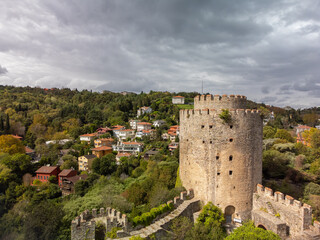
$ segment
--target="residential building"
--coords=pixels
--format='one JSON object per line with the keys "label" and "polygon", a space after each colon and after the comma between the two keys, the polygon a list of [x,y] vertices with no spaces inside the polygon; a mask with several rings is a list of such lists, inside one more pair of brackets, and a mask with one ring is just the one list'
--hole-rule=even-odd
{"label": "residential building", "polygon": [[122,157],[129,157],[133,154],[126,152],[119,152],[116,156],[117,164],[119,162]]}
{"label": "residential building", "polygon": [[103,128],[99,128],[96,130],[97,134],[98,135],[102,135],[108,133],[112,134],[110,133],[112,133],[112,129],[107,127]]}
{"label": "residential building", "polygon": [[112,145],[114,141],[114,139],[110,138],[102,138],[94,140],[94,145],[97,149],[97,147],[107,146],[112,147]]}
{"label": "residential building", "polygon": [[119,138],[118,135],[119,135],[119,131],[126,129],[125,128],[125,127],[120,125],[116,125],[112,127],[113,135],[114,137]]}
{"label": "residential building", "polygon": [[171,126],[168,130],[168,134],[171,141],[172,142],[174,142],[177,136],[178,138],[179,136],[179,125],[173,125],[175,126]]}
{"label": "residential building", "polygon": [[148,130],[150,130],[152,125],[151,123],[145,122],[141,122],[137,123],[137,131]]}
{"label": "residential building", "polygon": [[88,176],[85,174],[80,174],[82,175],[77,175],[70,177],[63,178],[62,183],[61,190],[63,195],[68,195],[72,193],[75,193],[75,187],[74,189],[76,182],[77,182],[81,180],[86,180]]}
{"label": "residential building", "polygon": [[143,157],[144,159],[148,159],[152,156],[154,156],[159,153],[159,151],[155,149],[152,149],[146,152],[145,153]]}
{"label": "residential building", "polygon": [[71,169],[63,169],[58,175],[58,184],[60,188],[62,187],[62,183],[63,179],[74,176],[78,175],[77,174],[77,170]]}
{"label": "residential building", "polygon": [[97,133],[89,133],[91,134],[86,134],[80,135],[80,141],[84,141],[89,143],[89,141],[90,143],[92,139],[93,140],[97,135]]}
{"label": "residential building", "polygon": [[147,130],[137,131],[135,137],[137,138],[141,138],[145,136],[150,136],[150,137],[152,140],[155,136],[155,130],[153,129],[149,129],[151,130]]}
{"label": "residential building", "polygon": [[32,149],[26,146],[25,147],[25,151],[26,155],[30,156],[32,159],[33,161],[36,157],[36,153],[35,150]]}
{"label": "residential building", "polygon": [[168,146],[169,151],[172,153],[173,153],[173,151],[177,149],[179,147],[179,143],[175,142],[174,143],[170,143]]}
{"label": "residential building", "polygon": [[50,176],[54,176],[58,177],[59,172],[60,174],[60,170],[59,166],[41,166],[36,172],[36,179],[40,180],[42,182],[48,182],[48,180]]}
{"label": "residential building", "polygon": [[67,142],[74,141],[71,139],[63,139],[59,140],[51,140],[44,142],[47,144],[45,145],[54,144],[58,144],[63,145],[67,143]]}
{"label": "residential building", "polygon": [[307,130],[310,130],[311,128],[311,127],[304,125],[298,125],[296,128],[296,134],[303,132]]}
{"label": "residential building", "polygon": [[156,127],[160,127],[165,124],[167,123],[163,120],[157,120],[153,122],[153,126]]}
{"label": "residential building", "polygon": [[100,146],[102,147],[92,148],[91,150],[93,155],[98,156],[96,157],[100,158],[110,153],[112,153],[112,147],[106,146]]}
{"label": "residential building", "polygon": [[161,136],[161,137],[163,140],[167,140],[170,139],[170,135],[167,133],[163,133]]}
{"label": "residential building", "polygon": [[116,137],[121,140],[131,139],[135,137],[135,130],[131,129],[122,129],[124,130],[120,130],[116,131]]}
{"label": "residential building", "polygon": [[130,121],[129,119],[129,124],[131,128],[131,129],[135,129],[136,131],[137,127],[137,123],[141,122],[141,120],[131,119]]}
{"label": "residential building", "polygon": [[113,145],[113,150],[115,151],[122,152],[137,153],[142,152],[143,145],[142,143],[134,142],[118,142],[117,145]]}
{"label": "residential building", "polygon": [[185,98],[182,96],[173,96],[172,99],[172,103],[175,104],[184,104],[185,102]]}
{"label": "residential building", "polygon": [[139,117],[145,114],[150,113],[152,112],[152,108],[144,106],[140,108],[137,110],[137,117]]}
{"label": "residential building", "polygon": [[80,171],[89,171],[91,170],[91,166],[93,161],[96,157],[95,155],[91,154],[92,155],[88,155],[80,156],[78,159],[79,172]]}

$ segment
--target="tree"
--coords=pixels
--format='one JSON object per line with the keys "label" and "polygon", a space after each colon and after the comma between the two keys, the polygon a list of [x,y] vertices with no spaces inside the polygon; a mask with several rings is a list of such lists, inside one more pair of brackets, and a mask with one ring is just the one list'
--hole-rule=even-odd
{"label": "tree", "polygon": [[171,231],[168,239],[177,240],[184,240],[188,234],[189,230],[193,227],[193,224],[189,218],[185,217],[180,217],[175,219],[174,219],[170,228]]}
{"label": "tree", "polygon": [[263,127],[263,138],[265,139],[270,138],[274,138],[274,136],[277,130],[274,128],[270,126],[267,126]]}
{"label": "tree", "polygon": [[103,175],[108,175],[114,172],[117,168],[116,159],[114,154],[110,153],[101,158],[97,158],[93,160],[92,167],[93,171],[96,173]]}
{"label": "tree", "polygon": [[227,238],[226,236],[226,240],[258,240],[256,239],[263,240],[281,240],[281,238],[276,234],[271,231],[263,230],[265,229],[255,227],[253,223],[254,222],[249,222],[244,224],[244,225],[240,227],[235,229]]}
{"label": "tree", "polygon": [[315,128],[311,128],[310,130],[307,130],[302,133],[302,135],[304,139],[308,146],[311,146],[312,148],[316,148],[320,147],[320,130],[319,130]]}
{"label": "tree", "polygon": [[284,129],[278,129],[275,135],[273,136],[276,138],[278,138],[286,140],[289,142],[294,142],[294,140],[290,133]]}
{"label": "tree", "polygon": [[20,178],[26,173],[32,171],[32,168],[31,157],[25,154],[17,153],[18,154],[10,155],[4,155],[0,156],[0,162],[4,164],[9,168],[11,169],[13,173],[18,174],[16,175]]}
{"label": "tree", "polygon": [[4,135],[0,136],[0,152],[12,154],[19,153],[25,153],[25,148],[21,141],[18,139],[10,135]]}
{"label": "tree", "polygon": [[313,113],[311,113],[303,115],[303,119],[302,117],[304,123],[310,126],[314,126],[313,127],[317,124],[319,116],[317,114]]}
{"label": "tree", "polygon": [[55,239],[58,234],[58,230],[61,224],[61,221],[64,214],[61,205],[51,202],[47,201],[43,201],[38,204],[34,205],[26,215],[24,225],[24,229],[25,239],[36,240],[40,239],[47,240]]}

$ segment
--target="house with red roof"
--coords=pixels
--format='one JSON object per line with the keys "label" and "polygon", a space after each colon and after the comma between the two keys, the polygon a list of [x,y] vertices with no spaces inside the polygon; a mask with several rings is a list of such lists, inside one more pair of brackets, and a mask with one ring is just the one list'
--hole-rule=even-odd
{"label": "house with red roof", "polygon": [[77,171],[73,169],[63,169],[58,175],[58,184],[60,188],[62,187],[62,183],[65,178],[72,177],[77,175]]}
{"label": "house with red roof", "polygon": [[80,141],[84,141],[89,143],[89,141],[90,143],[92,139],[93,140],[97,135],[97,133],[89,133],[91,134],[86,134],[80,135]]}
{"label": "house with red roof", "polygon": [[181,96],[173,96],[172,99],[172,103],[175,104],[184,104],[185,100],[185,97]]}
{"label": "house with red roof", "polygon": [[62,186],[61,184],[62,195],[68,195],[75,192],[75,186],[76,182],[80,181],[81,180],[86,180],[88,176],[86,174],[82,174],[80,175],[76,175],[71,177],[67,177],[62,179]]}
{"label": "house with red roof", "polygon": [[296,132],[297,136],[298,134],[307,130],[310,130],[312,128],[306,125],[298,125],[296,128]]}
{"label": "house with red roof", "polygon": [[112,147],[106,146],[100,146],[102,147],[92,148],[91,150],[93,155],[94,155],[99,158],[100,158],[110,153],[112,153],[113,149]]}
{"label": "house with red roof", "polygon": [[36,173],[36,179],[40,180],[42,182],[48,182],[49,177],[52,176],[56,176],[58,179],[58,174],[60,173],[60,169],[59,166],[43,166],[37,170]]}
{"label": "house with red roof", "polygon": [[139,117],[145,114],[153,112],[152,111],[152,109],[153,108],[144,106],[140,108],[137,110],[137,117]]}
{"label": "house with red roof", "polygon": [[103,146],[107,146],[112,147],[112,145],[115,140],[112,138],[101,138],[94,140],[94,144],[95,148]]}
{"label": "house with red roof", "polygon": [[141,122],[137,123],[137,131],[148,130],[150,130],[152,125],[151,123],[145,122]]}

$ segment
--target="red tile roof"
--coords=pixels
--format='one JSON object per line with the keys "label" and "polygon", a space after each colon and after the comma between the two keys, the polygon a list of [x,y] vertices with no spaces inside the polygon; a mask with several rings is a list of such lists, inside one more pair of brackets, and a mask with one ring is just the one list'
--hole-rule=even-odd
{"label": "red tile roof", "polygon": [[172,98],[185,98],[182,96],[175,96]]}
{"label": "red tile roof", "polygon": [[73,172],[78,172],[76,170],[70,169],[64,169],[57,175],[60,177],[65,177],[69,175],[69,174]]}
{"label": "red tile roof", "polygon": [[13,137],[17,139],[21,139],[20,140],[23,138],[17,135],[10,135]]}
{"label": "red tile roof", "polygon": [[89,133],[91,134],[85,134],[79,136],[81,137],[93,137],[97,135],[97,133]]}
{"label": "red tile roof", "polygon": [[117,157],[128,157],[132,155],[133,154],[127,153],[119,153],[118,152]]}
{"label": "red tile roof", "polygon": [[141,143],[135,142],[122,142],[123,144],[130,145],[143,145]]}
{"label": "red tile roof", "polygon": [[137,125],[153,125],[151,123],[145,122],[138,122]]}
{"label": "red tile roof", "polygon": [[93,151],[101,151],[112,150],[112,147],[104,146],[102,146],[100,147],[90,149]]}
{"label": "red tile roof", "polygon": [[26,146],[25,148],[25,152],[28,153],[32,153],[36,152],[32,149]]}
{"label": "red tile roof", "polygon": [[43,166],[37,170],[36,173],[44,173],[49,174],[56,170],[56,169],[60,167],[57,166]]}

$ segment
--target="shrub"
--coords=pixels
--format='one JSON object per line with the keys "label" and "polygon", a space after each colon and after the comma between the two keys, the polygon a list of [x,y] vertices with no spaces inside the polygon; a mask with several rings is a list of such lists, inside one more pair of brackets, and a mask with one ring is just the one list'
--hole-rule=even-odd
{"label": "shrub", "polygon": [[221,119],[226,123],[232,122],[231,121],[231,115],[228,109],[222,109],[222,111],[219,115],[220,119]]}

